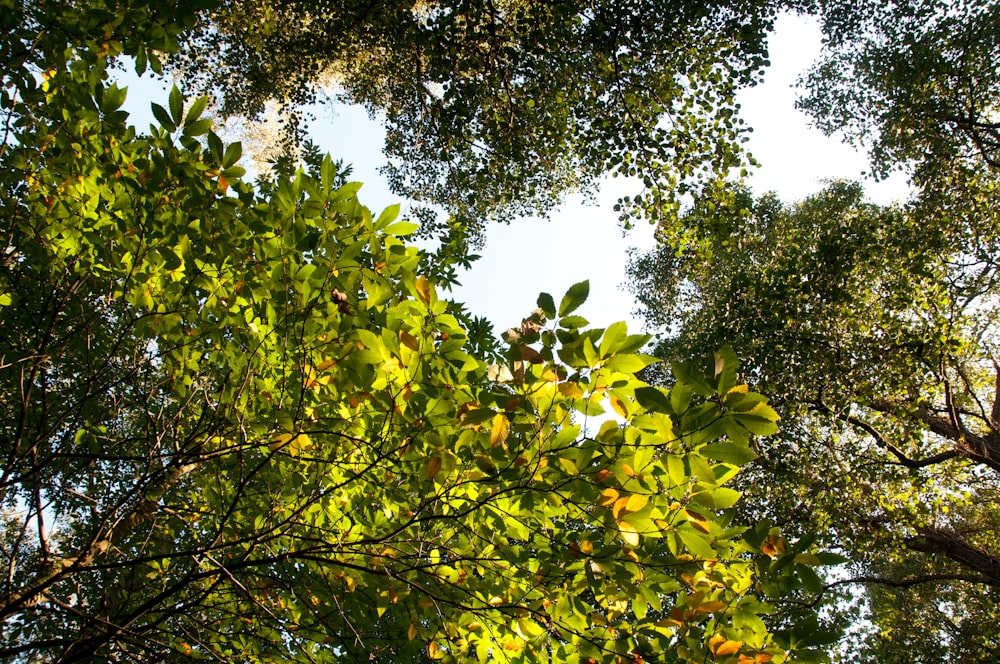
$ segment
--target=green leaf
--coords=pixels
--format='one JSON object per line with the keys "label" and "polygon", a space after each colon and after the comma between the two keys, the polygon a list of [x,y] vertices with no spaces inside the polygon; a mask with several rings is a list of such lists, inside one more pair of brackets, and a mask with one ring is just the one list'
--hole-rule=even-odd
{"label": "green leaf", "polygon": [[727,344],[714,353],[714,374],[718,381],[717,393],[721,396],[726,395],[732,388],[736,386],[736,378],[738,366],[738,360],[736,354],[730,346]]}
{"label": "green leaf", "polygon": [[160,105],[155,103],[151,103],[151,108],[154,116],[161,126],[169,132],[175,132],[177,127],[166,110]]}
{"label": "green leaf", "polygon": [[772,435],[778,432],[779,428],[775,421],[768,418],[737,413],[731,415],[732,419],[739,423],[752,433],[762,436],[767,436]]}
{"label": "green leaf", "polygon": [[223,168],[229,168],[238,162],[242,155],[242,146],[240,142],[233,142],[226,147],[224,155],[221,160],[221,164]]}
{"label": "green leaf", "polygon": [[547,293],[543,292],[539,294],[536,302],[537,306],[542,310],[547,318],[552,319],[556,317],[556,313],[555,304],[552,296]]}
{"label": "green leaf", "polygon": [[183,115],[183,98],[181,93],[177,86],[173,85],[168,97],[170,114],[174,127],[181,126]]}
{"label": "green leaf", "polygon": [[608,327],[605,331],[602,337],[599,352],[601,357],[605,358],[610,356],[619,350],[619,346],[627,338],[627,330],[625,322],[617,322]]}
{"label": "green leaf", "polygon": [[605,364],[606,367],[614,371],[625,373],[636,373],[650,365],[659,361],[655,358],[647,355],[631,354],[616,354],[609,359]]}
{"label": "green leaf", "polygon": [[112,113],[122,106],[127,96],[127,88],[120,88],[116,85],[112,85],[105,89],[101,101],[101,111],[106,114]]}
{"label": "green leaf", "polygon": [[586,280],[572,285],[562,299],[559,308],[558,315],[562,317],[574,311],[585,302],[589,294],[589,281]]}
{"label": "green leaf", "polygon": [[567,316],[559,319],[559,326],[565,329],[577,329],[585,326],[589,324],[588,320],[580,316]]}
{"label": "green leaf", "polygon": [[838,554],[830,552],[818,552],[813,555],[820,561],[820,564],[825,565],[832,566],[844,564],[850,562],[850,559]]}
{"label": "green leaf", "polygon": [[182,132],[183,136],[199,136],[205,134],[210,131],[214,124],[211,119],[199,119],[191,122],[185,125]]}
{"label": "green leaf", "polygon": [[206,143],[213,158],[219,163],[224,166],[223,159],[224,146],[222,141],[216,133],[210,131],[207,136]]}
{"label": "green leaf", "polygon": [[687,524],[683,524],[674,530],[690,553],[694,555],[697,559],[706,560],[715,559],[718,554],[708,541],[708,536],[696,530]]}
{"label": "green leaf", "polygon": [[710,443],[703,446],[698,449],[699,453],[707,458],[737,466],[743,466],[757,458],[758,456],[755,452],[748,447],[731,443]]}
{"label": "green leaf", "polygon": [[674,362],[671,366],[678,385],[682,384],[698,395],[705,398],[711,398],[717,395],[714,388],[708,384],[704,377],[696,367],[691,362]]}
{"label": "green leaf", "polygon": [[[400,204],[394,204],[383,209],[376,221],[374,226],[376,230],[381,230],[387,228],[400,214]],[[406,222],[400,222],[409,226],[413,226],[414,230],[419,225]],[[388,234],[393,235],[398,234],[405,235],[410,233],[395,233],[385,230]]]}
{"label": "green leaf", "polygon": [[666,413],[672,412],[670,401],[667,395],[659,388],[647,386],[639,388],[635,390],[635,396],[640,405],[650,411]]}
{"label": "green leaf", "polygon": [[199,119],[204,111],[210,99],[208,96],[202,96],[195,100],[184,119],[184,126],[186,127]]}

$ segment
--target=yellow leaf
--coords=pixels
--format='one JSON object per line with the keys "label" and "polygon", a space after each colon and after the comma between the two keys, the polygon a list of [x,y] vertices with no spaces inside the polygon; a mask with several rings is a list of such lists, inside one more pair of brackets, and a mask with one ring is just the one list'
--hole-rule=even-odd
{"label": "yellow leaf", "polygon": [[441,468],[442,462],[441,458],[438,456],[434,456],[436,457],[431,458],[427,466],[427,474],[429,478],[433,479],[437,475]]}
{"label": "yellow leaf", "polygon": [[616,397],[611,396],[610,400],[612,407],[619,416],[626,419],[628,418],[628,412],[625,403],[621,400]]}
{"label": "yellow leaf", "polygon": [[544,632],[544,628],[530,618],[522,618],[515,621],[512,626],[516,634],[523,639],[527,641]]}
{"label": "yellow leaf", "polygon": [[302,373],[304,378],[303,381],[304,387],[308,388],[316,385],[316,370],[310,365],[307,364],[303,366]]}
{"label": "yellow leaf", "polygon": [[409,640],[415,640],[418,634],[417,627],[415,623],[411,622],[409,626],[407,635]]}
{"label": "yellow leaf", "polygon": [[399,338],[401,343],[408,348],[414,351],[419,351],[419,343],[418,339],[404,330],[399,330]]}
{"label": "yellow leaf", "polygon": [[704,602],[698,607],[698,611],[702,613],[713,613],[725,610],[728,606],[725,602],[714,600],[710,601]]}
{"label": "yellow leaf", "polygon": [[612,475],[611,471],[607,469],[601,469],[595,476],[595,482],[602,482],[606,479]]}
{"label": "yellow leaf", "polygon": [[493,417],[490,435],[492,445],[498,445],[507,439],[510,427],[509,420],[502,413],[498,413]]}
{"label": "yellow leaf", "polygon": [[574,382],[565,382],[558,385],[558,391],[563,395],[570,398],[579,398],[583,396],[584,392],[580,385]]}
{"label": "yellow leaf", "polygon": [[666,618],[655,623],[655,626],[660,627],[681,627],[684,623],[680,620],[672,618]]}
{"label": "yellow leaf", "polygon": [[425,276],[421,275],[415,280],[415,287],[420,298],[427,304],[431,302],[433,291],[430,283]]}
{"label": "yellow leaf", "polygon": [[283,433],[272,438],[269,448],[272,452],[276,451],[281,448],[291,440],[294,434],[287,433]]}
{"label": "yellow leaf", "polygon": [[487,601],[490,605],[495,607],[504,604],[504,600],[498,596],[493,596]]}
{"label": "yellow leaf", "polygon": [[737,653],[742,648],[743,642],[739,641],[726,640],[715,649],[714,654],[717,657],[723,657]]}
{"label": "yellow leaf", "polygon": [[756,404],[747,414],[758,416],[774,422],[778,422],[781,418],[774,409],[765,403],[761,402]]}
{"label": "yellow leaf", "polygon": [[639,545],[640,539],[637,529],[632,525],[626,522],[619,522],[618,525],[623,541],[631,547],[635,547]]}
{"label": "yellow leaf", "polygon": [[633,478],[638,476],[634,469],[630,465],[626,463],[622,463],[622,468],[627,477]]}
{"label": "yellow leaf", "polygon": [[616,520],[620,520],[626,508],[628,502],[628,498],[622,497],[613,504],[612,511],[613,515]]}
{"label": "yellow leaf", "polygon": [[276,451],[283,448],[291,455],[296,455],[309,448],[312,447],[312,442],[308,435],[304,434],[297,434],[283,433],[274,437],[269,445],[270,451]]}
{"label": "yellow leaf", "polygon": [[317,367],[317,371],[323,371],[335,365],[337,361],[331,358],[327,358],[320,363]]}
{"label": "yellow leaf", "polygon": [[779,535],[771,534],[766,539],[762,547],[762,552],[766,555],[772,558],[775,558],[786,553],[787,549],[786,543]]}
{"label": "yellow leaf", "polygon": [[629,497],[625,509],[629,512],[636,512],[642,509],[648,502],[648,496],[634,494]]}
{"label": "yellow leaf", "polygon": [[711,533],[711,525],[703,516],[693,510],[685,509],[690,525],[696,529],[704,533],[709,534]]}
{"label": "yellow leaf", "polygon": [[619,497],[619,492],[613,488],[603,490],[598,499],[598,505],[608,507],[613,506]]}
{"label": "yellow leaf", "polygon": [[432,641],[427,645],[428,656],[432,659],[437,659],[441,657],[440,648],[437,643]]}

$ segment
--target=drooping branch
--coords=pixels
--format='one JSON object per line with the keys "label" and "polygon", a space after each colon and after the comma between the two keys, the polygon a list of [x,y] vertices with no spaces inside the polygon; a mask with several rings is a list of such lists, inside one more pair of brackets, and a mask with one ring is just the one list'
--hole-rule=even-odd
{"label": "drooping branch", "polygon": [[863,575],[835,581],[823,585],[822,590],[809,600],[785,600],[791,603],[809,608],[815,607],[829,590],[844,585],[877,585],[898,588],[909,588],[918,585],[959,581],[974,584],[996,586],[1000,586],[1000,580],[985,576],[964,574],[927,574],[904,577],[899,579],[870,575]]}
{"label": "drooping branch", "polygon": [[146,494],[145,498],[134,507],[130,514],[108,530],[99,532],[91,541],[74,555],[65,557],[47,566],[20,590],[9,594],[0,610],[0,619],[38,604],[43,598],[47,589],[70,572],[90,565],[100,556],[106,553],[115,542],[154,516],[156,503],[165,492],[187,474],[199,466],[196,462],[173,467],[158,486]]}
{"label": "drooping branch", "polygon": [[914,459],[908,456],[897,447],[891,443],[874,427],[869,423],[855,416],[835,412],[827,406],[820,403],[812,406],[813,411],[831,415],[844,422],[860,429],[872,437],[877,446],[891,453],[896,459],[899,464],[912,469],[922,468],[940,463],[963,455],[957,450],[949,450],[921,459]]}
{"label": "drooping branch", "polygon": [[962,581],[975,584],[982,584],[1000,586],[1000,581],[984,576],[961,574],[924,574],[897,579],[867,575],[838,580],[824,585],[824,591],[841,585],[862,584],[869,584],[900,588],[905,588],[930,583],[957,581]]}
{"label": "drooping branch", "polygon": [[954,446],[952,450],[942,453],[951,457],[961,456],[979,464],[1000,472],[1000,434],[993,432],[983,435],[966,430],[961,424],[956,410],[949,409],[950,417],[943,417],[927,407],[922,405],[915,408],[885,399],[875,398],[868,405],[876,411],[897,416],[906,415],[913,416],[932,432],[952,442]]}

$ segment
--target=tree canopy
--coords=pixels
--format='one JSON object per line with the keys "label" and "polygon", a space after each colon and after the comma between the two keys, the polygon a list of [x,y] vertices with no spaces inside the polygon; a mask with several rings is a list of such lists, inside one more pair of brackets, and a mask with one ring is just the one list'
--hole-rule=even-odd
{"label": "tree canopy", "polygon": [[[652,321],[674,326],[653,354],[681,358],[725,338],[747,358],[746,372],[773,400],[784,421],[780,436],[756,448],[763,458],[743,477],[748,518],[766,517],[799,533],[818,532],[823,545],[849,554],[856,579],[881,585],[868,592],[876,631],[868,645],[851,650],[851,660],[867,651],[875,662],[895,661],[894,649],[907,661],[981,661],[998,652],[995,630],[986,618],[995,612],[1000,574],[996,514],[1000,400],[998,389],[994,239],[975,236],[957,224],[940,224],[926,216],[922,205],[880,207],[864,201],[860,185],[838,183],[801,203],[785,206],[773,196],[756,197],[736,191],[729,206],[718,206],[719,195],[693,209],[682,222],[707,240],[679,251],[667,246],[633,260],[634,289]],[[995,218],[968,220],[977,227],[996,224]],[[832,593],[825,598],[843,607],[846,597]],[[936,592],[937,600],[917,599],[924,592]],[[934,590],[905,590],[922,582]]]}
{"label": "tree canopy", "polygon": [[102,2],[13,6],[5,1],[2,22],[4,140],[0,160],[3,250],[0,262],[0,501],[4,510],[0,536],[0,657],[8,661],[564,661],[777,663],[820,659],[817,617],[808,610],[771,619],[769,603],[817,584],[814,568],[840,559],[813,553],[810,538],[785,539],[771,523],[744,524],[734,519],[741,494],[727,486],[754,454],[750,438],[775,433],[778,416],[763,397],[737,381],[737,357],[724,347],[703,363],[676,363],[673,390],[649,386],[634,375],[655,360],[638,352],[649,337],[629,334],[622,323],[595,329],[574,313],[587,297],[587,282],[576,284],[558,301],[542,293],[534,310],[500,342],[479,334],[463,306],[445,299],[449,254],[429,254],[406,242],[417,225],[397,219],[397,207],[373,215],[329,157],[250,183],[244,180],[239,143],[226,145],[203,115],[207,98],[186,99],[177,87],[151,107],[157,122],[140,133],[121,109],[127,93],[107,78],[110,62],[124,54],[140,64],[170,52],[175,35],[196,20],[189,7]]}
{"label": "tree canopy", "polygon": [[[805,93],[799,103],[820,128],[869,149],[876,177],[898,170],[911,174],[915,195],[904,204],[877,206],[866,201],[860,184],[835,183],[804,201],[785,204],[773,195],[755,196],[738,184],[720,184],[711,195],[699,196],[675,225],[660,225],[661,248],[632,258],[632,286],[650,323],[667,328],[654,355],[679,358],[726,338],[746,359],[746,370],[783,416],[781,435],[756,449],[763,457],[742,475],[750,518],[765,516],[793,531],[814,533],[852,559],[850,577],[832,577],[815,599],[856,624],[837,654],[845,661],[989,661],[1000,653],[995,624],[1000,564],[996,518],[1000,395],[996,329],[997,234],[997,5],[993,2],[917,2],[823,2],[814,7],[826,35],[822,57],[801,80]],[[862,610],[870,629],[853,619]]]}
{"label": "tree canopy", "polygon": [[[232,0],[201,16],[200,29],[186,36],[181,54],[168,61],[174,70],[223,97],[223,112],[254,116],[271,100],[295,107],[324,94],[365,107],[386,124],[387,178],[397,192],[457,216],[471,235],[480,233],[486,220],[546,213],[572,191],[589,191],[605,173],[640,178],[636,196],[622,202],[623,219],[672,217],[683,194],[750,162],[741,150],[745,129],[737,115],[735,90],[758,79],[766,62],[766,35],[782,2],[643,0],[579,3],[478,0],[451,2],[250,2]],[[288,114],[294,122],[302,118],[295,109]]]}
{"label": "tree canopy", "polygon": [[[0,658],[16,661],[558,661],[780,663],[787,661],[984,661],[998,657],[1000,368],[996,346],[997,164],[996,5],[989,2],[625,2],[345,3],[215,1],[169,5],[143,1],[0,2],[0,210],[0,504]],[[544,293],[501,341],[466,306],[445,296],[486,222],[551,209],[568,190],[588,189],[607,173],[639,177],[644,194],[620,202],[623,218],[657,221],[661,248],[633,258],[633,285],[649,321],[667,330],[646,355],[648,336],[629,334],[622,322],[595,328],[577,314],[590,289],[584,280],[558,299]],[[734,94],[760,77],[772,18],[790,7],[820,15],[827,37],[825,56],[805,77],[802,105],[823,128],[871,148],[875,174],[909,170],[918,193],[906,204],[873,206],[857,184],[837,183],[797,204],[751,194],[735,176],[748,163]],[[253,116],[272,100],[284,105],[295,131],[302,104],[324,93],[365,106],[388,126],[389,176],[396,190],[449,213],[447,222],[400,220],[398,205],[373,214],[339,163],[310,150],[250,183],[241,164],[242,147],[217,135],[205,97],[181,91],[221,92],[221,112]],[[174,73],[180,85],[153,102],[149,131],[132,128],[112,67]],[[420,249],[411,237],[443,231],[444,242]]]}

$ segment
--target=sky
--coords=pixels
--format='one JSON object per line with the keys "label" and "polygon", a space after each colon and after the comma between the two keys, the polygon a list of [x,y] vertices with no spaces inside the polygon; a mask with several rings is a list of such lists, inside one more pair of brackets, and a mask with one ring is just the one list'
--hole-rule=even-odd
{"label": "sky", "polygon": [[[481,259],[459,277],[462,284],[453,295],[472,312],[492,320],[496,334],[518,323],[534,309],[538,292],[550,292],[557,302],[572,284],[589,279],[591,295],[578,312],[599,328],[620,320],[628,321],[630,330],[641,331],[643,322],[633,316],[634,299],[623,287],[629,248],[645,250],[653,247],[653,228],[644,224],[623,235],[612,207],[620,196],[639,193],[641,186],[624,180],[610,179],[603,183],[595,203],[585,204],[580,196],[570,196],[547,220],[527,219],[489,227]],[[742,116],[753,130],[747,147],[761,164],[749,181],[755,192],[776,191],[784,201],[799,200],[820,189],[826,179],[862,179],[868,163],[864,154],[809,126],[808,118],[794,108],[796,78],[816,59],[822,42],[817,22],[797,15],[780,16],[770,43],[770,65],[762,84],[739,94]],[[316,119],[311,125],[312,136],[322,149],[354,166],[351,179],[366,183],[359,195],[362,202],[376,211],[402,200],[391,193],[377,169],[383,164],[383,129],[360,108],[329,104],[313,109]],[[125,77],[130,89],[128,108],[137,127],[146,127],[151,118],[148,105],[151,100],[166,106],[166,88],[162,82]],[[899,176],[887,182],[865,184],[871,199],[883,204],[906,197],[906,180]]]}
{"label": "sky", "polygon": [[[557,302],[573,283],[590,280],[590,300],[577,312],[599,328],[624,319],[632,330],[641,331],[643,322],[633,316],[634,298],[624,287],[628,248],[652,249],[654,228],[645,224],[623,235],[612,207],[620,196],[639,193],[641,185],[611,178],[604,183],[594,205],[585,205],[580,196],[571,196],[548,220],[528,219],[489,227],[482,257],[460,279],[462,285],[454,295],[474,313],[491,319],[497,334],[517,324],[534,309],[539,291],[550,292]],[[822,37],[816,21],[787,14],[779,18],[770,47],[770,65],[762,85],[741,93],[738,99],[746,123],[754,129],[747,147],[762,165],[752,176],[751,185],[758,193],[775,190],[786,201],[799,200],[821,189],[825,179],[860,179],[868,166],[867,156],[810,126],[806,116],[794,108],[796,78],[818,57]],[[342,156],[354,165],[353,178],[367,183],[360,193],[362,202],[372,207],[397,201],[382,182],[376,170],[382,164],[380,127],[360,109],[342,107],[319,109],[313,132],[319,144],[336,156]],[[884,204],[906,196],[905,178],[896,178],[888,182],[868,184],[869,197]]]}

